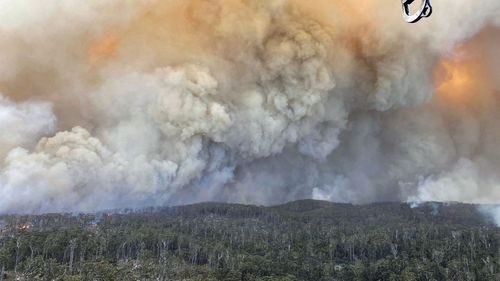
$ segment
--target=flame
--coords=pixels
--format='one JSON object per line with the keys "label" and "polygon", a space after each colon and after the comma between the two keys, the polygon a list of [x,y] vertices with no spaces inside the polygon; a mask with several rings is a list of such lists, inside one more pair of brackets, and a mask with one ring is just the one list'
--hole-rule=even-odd
{"label": "flame", "polygon": [[32,227],[31,226],[30,224],[22,224],[18,226],[18,229],[21,230],[28,230]]}
{"label": "flame", "polygon": [[[492,81],[493,79],[485,61],[479,57],[469,48],[458,48],[453,57],[443,58],[438,62],[435,73],[435,97],[439,104],[453,107],[459,112],[459,108],[479,111],[484,112],[495,110],[495,104],[494,99],[495,93]],[[474,46],[473,42],[468,46]]]}
{"label": "flame", "polygon": [[473,61],[465,61],[454,59],[444,59],[438,64],[436,92],[439,96],[455,99],[461,99],[467,96],[467,94],[474,90],[475,83],[473,71],[478,68],[477,63]]}
{"label": "flame", "polygon": [[108,34],[92,43],[89,49],[88,54],[88,60],[90,65],[95,65],[104,61],[114,56],[116,53],[118,47],[119,41],[117,36],[113,34]]}

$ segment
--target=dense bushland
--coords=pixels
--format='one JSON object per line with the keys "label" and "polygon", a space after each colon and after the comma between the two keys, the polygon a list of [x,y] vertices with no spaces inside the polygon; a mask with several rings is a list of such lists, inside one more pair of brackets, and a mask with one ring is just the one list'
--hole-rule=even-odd
{"label": "dense bushland", "polygon": [[426,203],[414,209],[403,203],[385,203],[360,206],[305,200],[274,207],[263,207],[229,204],[207,203],[188,206],[90,214],[50,214],[34,216],[0,216],[0,266],[1,280],[82,280],[314,280],[500,280],[500,231],[482,216],[474,205]]}

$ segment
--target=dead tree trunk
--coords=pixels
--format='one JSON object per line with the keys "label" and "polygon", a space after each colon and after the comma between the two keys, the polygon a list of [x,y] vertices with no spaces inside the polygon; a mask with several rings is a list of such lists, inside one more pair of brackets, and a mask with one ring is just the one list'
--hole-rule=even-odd
{"label": "dead tree trunk", "polygon": [[70,242],[70,253],[69,264],[69,268],[70,274],[73,274],[73,269],[74,253],[76,246],[76,239],[72,239]]}
{"label": "dead tree trunk", "polygon": [[18,238],[16,242],[16,253],[15,260],[14,273],[17,280],[17,269],[19,261],[20,255],[19,257],[20,253],[20,238]]}

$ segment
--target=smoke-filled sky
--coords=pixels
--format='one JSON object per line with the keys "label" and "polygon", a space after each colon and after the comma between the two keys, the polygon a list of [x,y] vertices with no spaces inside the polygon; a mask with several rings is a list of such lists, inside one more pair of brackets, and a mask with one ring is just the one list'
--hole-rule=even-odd
{"label": "smoke-filled sky", "polygon": [[477,203],[500,203],[500,0],[433,0],[434,15],[415,24],[404,23],[399,0],[252,0],[0,0],[0,213],[12,212],[25,213],[69,211],[93,211],[102,209],[180,204],[204,201],[240,202],[266,205],[305,198],[357,203],[384,201],[455,201]]}

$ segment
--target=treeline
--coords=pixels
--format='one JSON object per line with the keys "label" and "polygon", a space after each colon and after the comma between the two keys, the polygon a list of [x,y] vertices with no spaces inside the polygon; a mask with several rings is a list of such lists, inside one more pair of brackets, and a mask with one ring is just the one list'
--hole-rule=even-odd
{"label": "treeline", "polygon": [[500,231],[482,216],[475,206],[460,204],[445,205],[429,203],[413,209],[406,204],[392,203],[357,206],[306,200],[275,207],[262,207],[211,203],[169,208],[153,208],[135,212],[91,214],[57,214],[34,216],[0,216],[0,281],[17,280],[266,280],[427,280],[500,280]]}

